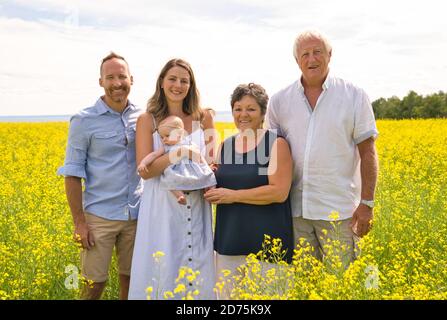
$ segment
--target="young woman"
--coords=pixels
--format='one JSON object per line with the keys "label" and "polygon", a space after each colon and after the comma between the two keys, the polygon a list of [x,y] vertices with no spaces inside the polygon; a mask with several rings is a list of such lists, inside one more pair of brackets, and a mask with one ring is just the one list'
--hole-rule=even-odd
{"label": "young woman", "polygon": [[[141,201],[133,256],[129,299],[146,299],[148,295],[147,288],[152,286],[151,299],[164,299],[164,292],[171,291],[176,299],[181,299],[187,292],[196,293],[195,299],[214,299],[213,287],[215,283],[214,266],[211,205],[203,197],[203,190],[185,192],[186,205],[179,204],[175,198],[160,185],[160,176],[168,166],[184,157],[200,162],[200,155],[213,156],[213,134],[205,136],[204,131],[214,129],[213,119],[209,111],[200,109],[199,94],[192,69],[186,61],[179,59],[172,59],[163,68],[158,78],[154,95],[149,99],[147,111],[138,118],[136,133],[136,152],[137,164],[150,153],[162,147],[162,141],[156,127],[165,118],[172,115],[181,118],[189,138],[200,148],[186,147],[176,149],[157,158],[143,170],[139,170],[140,175],[145,181]],[[200,274],[194,279],[186,278],[176,282],[181,267],[187,267]],[[178,285],[183,283],[184,287]]]}

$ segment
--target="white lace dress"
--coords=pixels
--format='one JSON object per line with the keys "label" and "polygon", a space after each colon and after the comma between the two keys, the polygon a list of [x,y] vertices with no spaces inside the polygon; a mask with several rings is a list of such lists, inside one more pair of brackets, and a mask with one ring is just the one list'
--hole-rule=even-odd
{"label": "white lace dress", "polygon": [[[143,193],[141,199],[133,257],[129,293],[129,299],[147,299],[147,287],[152,287],[151,299],[163,299],[166,291],[174,293],[174,289],[181,283],[185,285],[186,291],[200,291],[198,299],[216,299],[213,290],[215,283],[215,274],[212,227],[212,215],[211,206],[203,197],[203,190],[184,192],[188,204],[184,205],[179,204],[171,194],[160,185],[160,176],[145,181]],[[176,283],[179,273],[179,269],[183,266],[190,268],[194,271],[199,271],[200,275],[194,280],[190,282],[185,278]],[[199,147],[204,155],[205,149],[204,133],[202,129],[198,129],[189,136]],[[161,147],[162,143],[157,131],[153,133],[154,149]],[[157,261],[152,255],[160,250],[164,255]],[[186,293],[180,292],[173,297],[180,300]]]}

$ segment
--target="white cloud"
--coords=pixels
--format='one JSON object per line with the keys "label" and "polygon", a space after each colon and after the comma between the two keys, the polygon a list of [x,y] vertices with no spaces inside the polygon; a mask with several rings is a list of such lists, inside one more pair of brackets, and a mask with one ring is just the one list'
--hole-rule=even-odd
{"label": "white cloud", "polygon": [[[19,18],[0,16],[0,39],[3,48],[0,52],[0,114],[70,114],[94,102],[102,90],[97,84],[100,59],[111,50],[124,54],[136,81],[130,99],[143,106],[153,92],[156,78],[164,63],[172,57],[183,57],[191,63],[195,72],[204,105],[229,111],[229,96],[238,83],[253,81],[262,84],[271,95],[297,78],[300,72],[292,57],[293,39],[299,31],[312,27],[320,29],[329,36],[334,49],[331,67],[334,72],[363,87],[373,99],[395,95],[402,96],[412,89],[424,94],[446,89],[444,77],[447,67],[443,57],[447,55],[446,23],[440,5],[435,0],[426,0],[423,5],[415,2],[382,0],[366,2],[343,1],[329,2],[279,1],[230,1],[217,5],[213,2],[187,1],[148,2],[132,0],[125,3],[116,0],[74,1],[38,0],[31,2],[17,0],[15,5],[25,6],[37,15]],[[39,15],[42,10],[53,14]]]}

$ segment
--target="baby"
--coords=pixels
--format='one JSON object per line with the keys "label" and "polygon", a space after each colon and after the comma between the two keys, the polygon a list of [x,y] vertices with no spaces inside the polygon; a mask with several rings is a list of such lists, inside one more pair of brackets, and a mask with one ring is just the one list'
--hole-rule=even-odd
{"label": "baby", "polygon": [[[204,158],[200,155],[201,160],[199,164],[189,159],[183,159],[179,162],[171,165],[166,169],[160,177],[160,184],[171,192],[176,197],[178,204],[186,205],[186,199],[183,191],[195,190],[214,187],[216,184],[216,180],[214,174]],[[138,171],[147,171],[147,166],[151,164],[154,160],[166,153],[183,146],[192,146],[193,142],[188,142],[185,138],[185,132],[183,122],[178,116],[169,116],[161,121],[158,127],[158,132],[162,140],[163,146],[147,155],[140,163],[138,167]]]}

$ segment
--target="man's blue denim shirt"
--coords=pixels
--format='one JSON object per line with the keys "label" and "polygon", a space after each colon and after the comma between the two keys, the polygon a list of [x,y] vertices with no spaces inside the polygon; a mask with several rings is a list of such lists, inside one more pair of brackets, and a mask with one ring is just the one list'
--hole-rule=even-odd
{"label": "man's blue denim shirt", "polygon": [[142,188],[142,182],[136,171],[135,137],[136,121],[141,112],[136,106],[129,102],[125,110],[121,113],[112,110],[100,97],[94,106],[84,109],[70,119],[70,125],[64,166],[59,168],[57,172],[59,175],[79,177],[84,180],[83,201],[84,211],[109,220],[133,220],[137,218]]}

